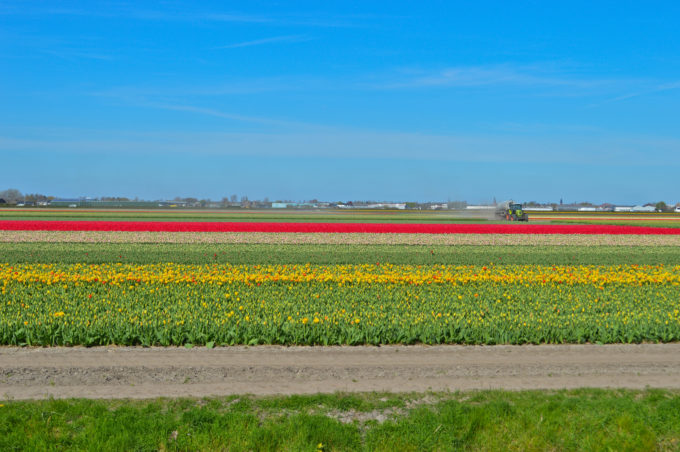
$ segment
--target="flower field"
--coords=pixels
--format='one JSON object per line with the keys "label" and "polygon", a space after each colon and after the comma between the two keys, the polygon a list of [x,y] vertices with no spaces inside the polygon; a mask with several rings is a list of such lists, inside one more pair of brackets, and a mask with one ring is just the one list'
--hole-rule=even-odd
{"label": "flower field", "polygon": [[104,264],[46,264],[0,265],[1,290],[0,342],[4,344],[82,345],[117,344],[303,344],[468,343],[475,344],[526,343],[674,341],[680,339],[680,266],[557,266],[523,265],[486,266],[333,265],[186,265],[165,263],[148,265]]}
{"label": "flower field", "polygon": [[448,343],[491,344],[680,341],[680,229],[601,225],[574,225],[234,222],[64,221],[0,221],[0,344],[66,345],[135,344],[147,345],[218,344],[327,344]]}
{"label": "flower field", "polygon": [[452,223],[448,224],[386,223],[300,223],[278,222],[210,222],[170,221],[63,221],[41,220],[36,221],[0,220],[0,230],[41,231],[145,231],[168,232],[256,232],[285,233],[391,233],[441,234],[603,234],[680,235],[680,228],[614,225],[578,224],[571,225],[549,224],[468,224]]}

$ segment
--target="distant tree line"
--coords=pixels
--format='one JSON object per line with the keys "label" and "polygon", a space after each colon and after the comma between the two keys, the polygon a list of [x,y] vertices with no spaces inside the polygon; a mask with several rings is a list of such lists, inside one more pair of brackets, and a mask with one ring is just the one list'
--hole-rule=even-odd
{"label": "distant tree line", "polygon": [[[194,197],[176,197],[171,200],[166,200],[162,202],[175,202],[190,207],[228,208],[232,207],[243,208],[270,208],[272,203],[267,196],[261,200],[251,200],[246,194],[239,197],[236,193],[216,201],[206,198],[201,199]],[[29,193],[23,194],[18,189],[10,188],[0,191],[0,204],[9,205],[14,205],[22,203],[31,203],[35,204],[52,201],[57,197],[38,193]],[[413,209],[434,208],[442,205],[451,209],[465,209],[467,202],[458,200],[454,201],[450,200],[446,203],[418,202],[405,202],[407,209]],[[140,201],[138,197],[132,198],[120,196],[103,196],[99,198],[82,198],[88,201],[123,202]],[[379,202],[372,200],[354,200],[352,201],[338,201],[329,204],[334,205],[343,205],[355,207],[368,206]],[[646,206],[654,206],[657,211],[664,212],[671,212],[676,207],[661,201],[654,203],[647,203]],[[295,201],[287,199],[276,199],[275,203],[304,204],[320,204],[319,200],[315,198],[305,201]],[[534,201],[523,202],[526,207],[551,206],[556,209],[563,204],[561,199],[559,203],[541,203]],[[584,207],[597,207],[592,203],[585,201],[577,203],[572,203],[571,206]],[[392,201],[381,201],[386,204]],[[155,201],[143,201],[147,202],[157,202]]]}
{"label": "distant tree line", "polygon": [[0,191],[0,199],[2,199],[8,204],[17,204],[23,202],[37,203],[38,202],[47,202],[55,199],[53,196],[49,196],[37,193],[22,194],[18,189],[12,188]]}

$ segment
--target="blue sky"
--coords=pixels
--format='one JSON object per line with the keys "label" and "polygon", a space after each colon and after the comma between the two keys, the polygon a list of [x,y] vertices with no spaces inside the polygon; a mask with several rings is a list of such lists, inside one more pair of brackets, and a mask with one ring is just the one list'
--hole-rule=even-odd
{"label": "blue sky", "polygon": [[231,195],[276,199],[467,200],[473,202],[500,199],[634,203],[662,200],[674,203],[680,199],[680,2],[595,1],[358,2],[20,1],[0,1],[0,187],[65,196],[137,196],[148,199],[194,196],[216,199]]}

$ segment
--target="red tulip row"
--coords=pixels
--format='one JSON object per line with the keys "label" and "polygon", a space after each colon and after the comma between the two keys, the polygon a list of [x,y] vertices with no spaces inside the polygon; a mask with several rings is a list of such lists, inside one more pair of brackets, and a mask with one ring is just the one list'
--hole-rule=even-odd
{"label": "red tulip row", "polygon": [[505,224],[412,224],[390,223],[291,223],[269,222],[180,222],[126,221],[0,221],[0,230],[31,231],[140,231],[163,232],[262,232],[279,233],[283,232],[306,233],[414,233],[437,234],[598,234],[667,235],[680,235],[680,228],[659,228],[655,227],[587,224],[587,225]]}

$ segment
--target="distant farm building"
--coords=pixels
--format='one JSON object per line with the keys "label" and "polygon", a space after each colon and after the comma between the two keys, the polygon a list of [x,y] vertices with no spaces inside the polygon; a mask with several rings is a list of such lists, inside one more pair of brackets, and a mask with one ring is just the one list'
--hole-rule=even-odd
{"label": "distant farm building", "polygon": [[133,208],[148,208],[161,206],[158,201],[104,201],[88,198],[61,198],[50,201],[49,205],[52,207],[83,207],[94,208],[98,207],[103,208],[124,207]]}
{"label": "distant farm building", "polygon": [[55,207],[76,207],[81,201],[80,199],[76,198],[58,198],[60,199],[55,199],[50,202],[50,206]]}
{"label": "distant farm building", "polygon": [[395,209],[402,210],[406,209],[406,204],[404,203],[377,203],[373,204],[369,204],[365,206],[366,208],[377,209]]}
{"label": "distant farm building", "polygon": [[656,207],[654,206],[643,206],[637,205],[639,206],[635,206],[630,210],[633,212],[656,212]]}
{"label": "distant farm building", "polygon": [[[295,202],[272,202],[270,207],[279,209],[284,208],[305,209],[318,208],[320,207],[319,203],[315,203],[305,202],[301,203]],[[325,203],[327,205],[325,207],[329,204]]]}
{"label": "distant farm building", "polygon": [[525,207],[522,209],[528,212],[550,212],[554,210],[552,206],[536,207]]}
{"label": "distant farm building", "polygon": [[374,203],[363,205],[355,205],[349,201],[347,204],[337,204],[336,208],[347,209],[391,209],[406,210],[406,203]]}

